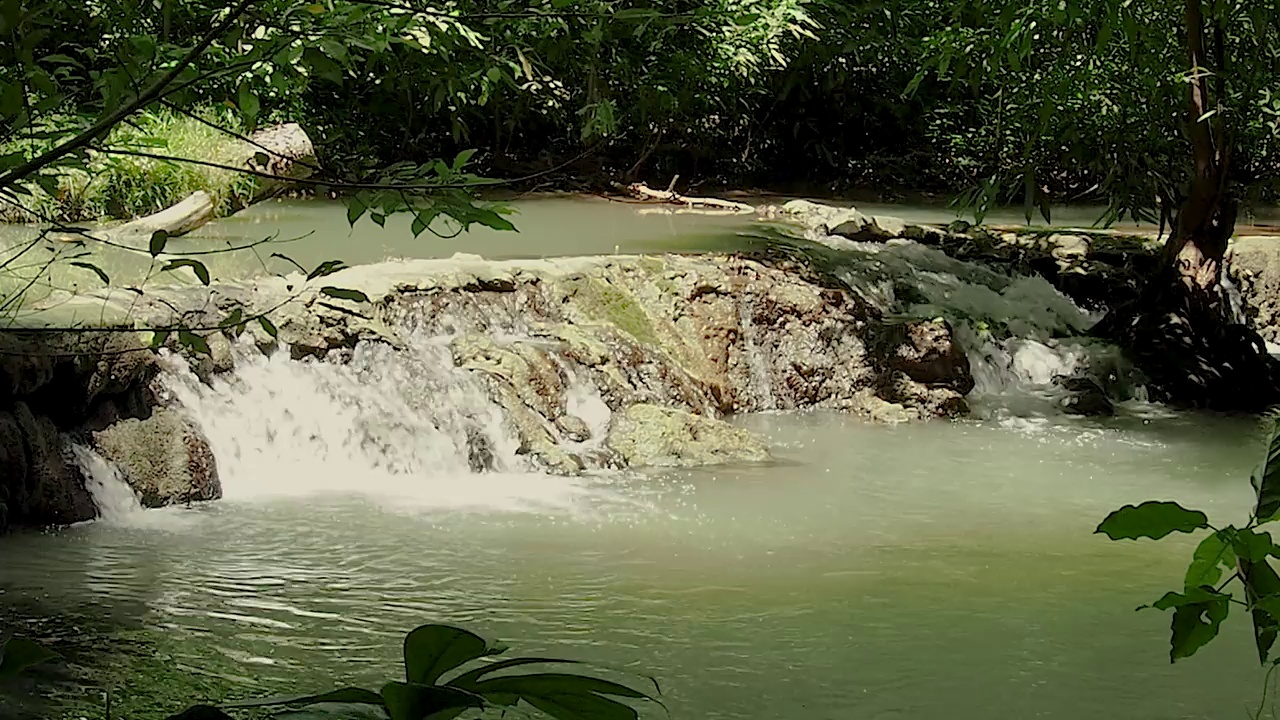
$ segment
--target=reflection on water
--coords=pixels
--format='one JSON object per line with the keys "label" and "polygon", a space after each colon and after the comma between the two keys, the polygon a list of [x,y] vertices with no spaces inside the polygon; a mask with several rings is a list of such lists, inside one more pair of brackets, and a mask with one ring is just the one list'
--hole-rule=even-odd
{"label": "reflection on water", "polygon": [[[391,673],[401,631],[429,619],[461,623],[512,641],[520,653],[554,652],[657,674],[676,718],[941,718],[1038,717],[1209,718],[1242,712],[1261,687],[1243,624],[1191,661],[1167,665],[1167,618],[1131,610],[1176,584],[1190,543],[1111,543],[1091,534],[1097,519],[1118,505],[1154,497],[1174,498],[1221,518],[1237,518],[1248,508],[1248,423],[1202,418],[1125,419],[1109,425],[1080,422],[937,423],[904,427],[873,427],[842,417],[814,414],[744,418],[773,439],[779,457],[773,465],[595,478],[592,505],[527,511],[400,507],[375,497],[251,498],[146,514],[141,528],[88,524],[50,535],[23,535],[4,540],[0,585],[15,596],[41,595],[49,605],[125,612],[185,650],[190,665],[231,676],[288,677],[307,689],[338,680],[373,682]],[[617,505],[616,496],[643,501]]]}

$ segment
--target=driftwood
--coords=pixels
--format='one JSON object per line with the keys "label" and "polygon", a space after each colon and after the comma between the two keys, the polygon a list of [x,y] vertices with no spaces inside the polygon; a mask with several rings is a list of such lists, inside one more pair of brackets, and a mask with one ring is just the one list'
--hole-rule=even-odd
{"label": "driftwood", "polygon": [[747,204],[715,198],[684,196],[674,190],[675,179],[666,190],[656,190],[648,187],[646,183],[640,182],[620,187],[633,198],[647,202],[681,207],[685,212],[699,211],[711,214],[723,214],[756,213],[756,207]]}

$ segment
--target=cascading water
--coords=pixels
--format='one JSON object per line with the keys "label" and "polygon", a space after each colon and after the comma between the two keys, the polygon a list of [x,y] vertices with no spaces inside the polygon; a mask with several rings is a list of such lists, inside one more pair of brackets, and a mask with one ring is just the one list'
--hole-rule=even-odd
{"label": "cascading water", "polygon": [[970,396],[975,414],[992,417],[1058,414],[1065,391],[1057,380],[1083,374],[1097,381],[1113,397],[1123,400],[1146,400],[1137,373],[1115,347],[1083,335],[1101,316],[1082,309],[1041,277],[1011,277],[974,263],[956,260],[940,250],[904,240],[885,243],[856,242],[836,237],[820,237],[816,240],[840,252],[832,259],[835,273],[852,289],[887,315],[917,319],[944,318],[953,324],[958,341],[969,357],[976,386]]}
{"label": "cascading water", "polygon": [[135,493],[121,477],[118,468],[93,450],[77,443],[71,443],[70,447],[75,461],[85,479],[86,488],[93,499],[97,512],[98,520],[113,524],[125,523],[136,517],[143,509]]}
{"label": "cascading water", "polygon": [[[360,343],[346,363],[311,360],[296,361],[279,352],[266,356],[242,347],[235,371],[204,385],[178,356],[170,356],[161,382],[203,429],[217,460],[225,497],[232,501],[259,497],[357,493],[399,508],[455,509],[477,507],[494,510],[563,509],[600,494],[581,480],[535,473],[504,426],[502,411],[491,399],[478,376],[454,367],[446,337],[414,338],[408,348],[394,349],[378,343]],[[484,472],[474,472],[480,458],[486,466]]]}

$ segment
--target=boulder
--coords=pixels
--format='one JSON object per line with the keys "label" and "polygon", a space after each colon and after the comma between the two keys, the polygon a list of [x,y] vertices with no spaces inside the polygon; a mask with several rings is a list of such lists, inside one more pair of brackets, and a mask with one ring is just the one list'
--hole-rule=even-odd
{"label": "boulder", "polygon": [[0,532],[10,525],[62,525],[92,519],[95,515],[95,508],[78,469],[68,455],[68,450],[59,431],[50,418],[34,415],[25,402],[16,402],[9,411],[0,412],[0,510],[4,517],[0,525]]}
{"label": "boulder", "polygon": [[134,490],[145,507],[160,507],[168,505],[221,498],[221,487],[213,454],[203,433],[178,411],[159,407],[146,419],[126,419],[93,434],[94,445],[100,454],[119,468],[123,478]]}
{"label": "boulder", "polygon": [[724,463],[763,462],[770,457],[763,441],[747,430],[735,427],[721,420],[676,409],[638,403],[615,415],[608,432],[607,445],[621,456],[629,466],[694,466]]}

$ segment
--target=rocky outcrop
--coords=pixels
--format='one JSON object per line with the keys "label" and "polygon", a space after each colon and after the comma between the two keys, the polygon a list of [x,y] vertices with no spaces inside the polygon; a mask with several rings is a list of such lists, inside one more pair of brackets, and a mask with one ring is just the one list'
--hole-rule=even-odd
{"label": "rocky outcrop", "polygon": [[[764,446],[722,422],[724,415],[750,411],[825,408],[892,422],[961,414],[972,380],[945,324],[891,330],[878,311],[840,283],[824,279],[804,262],[784,257],[709,256],[597,257],[497,262],[461,255],[448,260],[403,261],[351,268],[309,283],[302,277],[266,278],[254,283],[187,287],[131,299],[127,309],[111,298],[81,296],[61,303],[60,313],[83,312],[163,326],[174,322],[173,308],[206,308],[206,316],[188,312],[185,323],[215,325],[237,307],[245,318],[272,307],[274,336],[254,322],[245,330],[259,349],[288,351],[293,357],[344,363],[361,344],[381,344],[408,354],[428,338],[445,345],[455,367],[483,380],[521,454],[548,471],[570,474],[593,468],[760,459]],[[468,466],[479,473],[495,464],[494,440],[470,427],[454,443],[465,443]],[[586,387],[596,394],[611,420],[576,415],[571,391]],[[206,374],[227,366],[230,355],[218,350],[219,360],[201,359],[196,370]]]}
{"label": "rocky outcrop", "polygon": [[[41,333],[10,331],[0,334],[0,532],[11,526],[61,525],[91,519],[97,511],[71,450],[72,441],[92,445],[94,434],[114,435],[117,427],[155,416],[153,410],[159,402],[151,387],[158,370],[154,353],[133,332]],[[197,435],[174,436],[187,445],[182,452],[206,466],[205,475],[216,488],[216,473],[208,447]],[[158,457],[172,445],[163,432],[149,439],[151,456]],[[165,504],[167,497],[152,498],[152,506]]]}
{"label": "rocky outcrop", "polygon": [[805,201],[791,201],[780,207],[767,208],[764,215],[802,226],[821,242],[839,238],[862,242],[911,241],[937,248],[956,260],[975,262],[1016,275],[1039,275],[1082,307],[1096,311],[1136,298],[1143,279],[1150,276],[1161,267],[1160,241],[1149,235],[1082,229],[1053,229],[973,226],[962,221],[943,226],[910,223],[894,217],[865,215],[853,208],[841,208]]}

